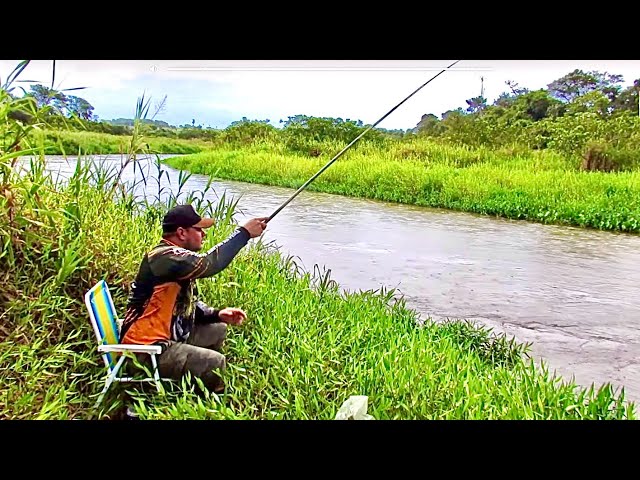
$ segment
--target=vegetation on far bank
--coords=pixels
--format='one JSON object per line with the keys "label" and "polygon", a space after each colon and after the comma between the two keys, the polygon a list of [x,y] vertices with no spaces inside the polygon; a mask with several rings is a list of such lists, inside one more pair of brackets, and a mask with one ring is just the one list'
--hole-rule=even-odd
{"label": "vegetation on far bank", "polygon": [[[545,223],[561,224],[624,232],[640,233],[640,171],[612,173],[580,171],[575,164],[557,153],[534,151],[494,151],[442,145],[428,140],[416,140],[411,143],[402,142],[385,148],[379,146],[358,148],[343,156],[307,187],[312,190],[409,204],[438,207]],[[168,165],[175,168],[221,178],[298,188],[330,159],[323,156],[315,158],[284,152],[276,146],[261,145],[239,149],[218,149],[197,154],[166,159]]]}
{"label": "vegetation on far bank", "polygon": [[[126,153],[132,139],[130,135],[124,136],[92,132],[44,129],[33,131],[30,135],[31,143],[43,149],[44,153],[50,155],[65,155],[69,156],[86,155],[101,155]],[[149,149],[159,154],[182,154],[197,153],[211,148],[212,144],[200,139],[185,140],[181,139],[171,139],[164,137],[144,137]]]}

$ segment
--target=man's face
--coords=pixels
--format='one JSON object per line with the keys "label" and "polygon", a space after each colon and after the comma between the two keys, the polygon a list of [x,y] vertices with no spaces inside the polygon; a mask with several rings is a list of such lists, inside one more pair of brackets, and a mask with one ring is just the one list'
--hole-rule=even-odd
{"label": "man's face", "polygon": [[177,232],[178,237],[181,241],[182,247],[195,252],[200,251],[202,248],[203,241],[207,233],[202,228],[198,227],[192,227],[184,228],[180,227]]}

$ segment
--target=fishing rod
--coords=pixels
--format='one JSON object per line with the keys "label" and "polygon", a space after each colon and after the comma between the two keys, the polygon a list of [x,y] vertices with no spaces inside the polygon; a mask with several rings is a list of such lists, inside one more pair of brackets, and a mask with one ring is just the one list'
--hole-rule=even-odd
{"label": "fishing rod", "polygon": [[265,221],[266,224],[272,219],[301,192],[314,180],[353,145],[369,131],[374,128],[388,116],[426,85],[459,62],[461,60],[457,60],[424,83],[373,124],[366,129],[337,154],[322,168],[308,180],[268,217]]}

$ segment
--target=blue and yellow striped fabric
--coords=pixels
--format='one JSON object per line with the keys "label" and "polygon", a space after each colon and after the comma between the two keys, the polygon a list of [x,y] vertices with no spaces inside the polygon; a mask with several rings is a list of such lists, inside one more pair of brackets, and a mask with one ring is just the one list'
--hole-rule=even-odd
{"label": "blue and yellow striped fabric", "polygon": [[[113,304],[111,300],[106,282],[102,280],[97,284],[90,297],[90,301],[93,312],[100,334],[102,344],[115,344],[119,343],[119,336],[116,324],[116,316]],[[107,354],[111,368],[115,366],[118,354],[108,353]]]}

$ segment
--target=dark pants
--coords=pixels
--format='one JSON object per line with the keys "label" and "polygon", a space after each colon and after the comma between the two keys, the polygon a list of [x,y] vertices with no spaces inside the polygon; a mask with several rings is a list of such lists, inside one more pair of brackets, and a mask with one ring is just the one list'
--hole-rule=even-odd
{"label": "dark pants", "polygon": [[[171,342],[167,348],[157,357],[159,374],[163,378],[179,380],[189,372],[191,376],[200,378],[208,389],[219,393],[223,388],[223,381],[214,371],[226,369],[226,358],[220,351],[226,336],[227,325],[221,322],[219,323],[195,325],[189,337],[186,342]],[[138,356],[146,365],[150,367],[149,355]]]}

